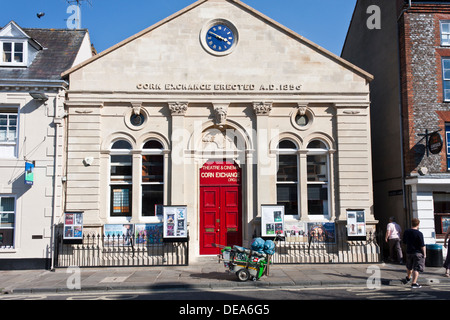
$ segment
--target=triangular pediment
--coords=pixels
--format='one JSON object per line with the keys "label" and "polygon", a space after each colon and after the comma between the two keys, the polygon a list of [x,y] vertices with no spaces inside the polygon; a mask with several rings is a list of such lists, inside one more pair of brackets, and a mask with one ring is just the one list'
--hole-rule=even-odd
{"label": "triangular pediment", "polygon": [[[255,84],[258,88],[263,85],[289,86],[304,85],[308,77],[309,90],[313,91],[327,81],[336,88],[336,82],[346,79],[339,91],[353,91],[356,87],[362,88],[373,78],[370,74],[297,34],[238,0],[200,0],[190,6],[133,36],[62,74],[82,81],[71,81],[75,90],[131,90],[142,84],[154,85],[155,90],[164,89],[167,84],[174,84],[187,86],[216,85],[241,85],[244,91],[246,85]],[[213,21],[228,21],[236,28],[238,43],[230,54],[221,55],[213,54],[205,48],[205,29]]]}
{"label": "triangular pediment", "polygon": [[0,38],[9,38],[22,39],[26,38],[28,39],[30,38],[14,21],[10,21],[5,27],[0,30]]}

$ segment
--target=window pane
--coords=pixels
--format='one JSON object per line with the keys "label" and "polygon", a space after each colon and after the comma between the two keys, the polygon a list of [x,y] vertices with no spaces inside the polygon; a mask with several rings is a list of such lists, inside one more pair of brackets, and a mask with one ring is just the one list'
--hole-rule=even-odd
{"label": "window pane", "polygon": [[164,203],[163,188],[165,187],[161,184],[156,185],[142,185],[142,216],[156,216],[155,209],[155,205],[161,205]]}
{"label": "window pane", "polygon": [[7,127],[4,127],[0,126],[0,141],[7,141]]}
{"label": "window pane", "polygon": [[12,52],[12,43],[5,42],[7,43],[3,43],[3,51],[6,52]]}
{"label": "window pane", "polygon": [[297,147],[294,142],[293,142],[289,140],[283,140],[279,142],[278,148],[281,149],[297,149]]}
{"label": "window pane", "polygon": [[11,62],[12,60],[12,43],[3,43],[3,62]]}
{"label": "window pane", "polygon": [[450,31],[450,24],[448,23],[441,23],[442,29],[442,33],[449,33]]}
{"label": "window pane", "polygon": [[163,156],[157,155],[144,155],[142,158],[142,182],[163,182]]}
{"label": "window pane", "polygon": [[0,228],[13,228],[14,226],[14,213],[1,213],[0,216]]}
{"label": "window pane", "polygon": [[328,190],[327,185],[308,185],[308,215],[328,215]]}
{"label": "window pane", "polygon": [[4,52],[3,57],[3,62],[11,62],[12,60],[12,54],[10,53]]}
{"label": "window pane", "polygon": [[309,149],[328,149],[324,143],[322,141],[318,140],[314,140],[310,142],[307,147]]}
{"label": "window pane", "polygon": [[450,213],[450,194],[444,193],[446,194],[434,194],[433,199],[434,197],[434,212],[437,213]]}
{"label": "window pane", "polygon": [[23,53],[19,53],[15,52],[14,55],[14,62],[20,63],[18,62],[23,62]]}
{"label": "window pane", "polygon": [[[0,228],[5,228],[12,229],[14,228],[15,216],[15,199],[12,197],[0,197]],[[5,239],[0,239],[0,246],[12,246],[12,238],[13,230],[2,230],[0,229],[0,233],[3,233],[3,231],[6,231],[6,234],[10,234],[11,236],[9,240]],[[5,234],[2,236],[5,238]]]}
{"label": "window pane", "polygon": [[[446,101],[450,101],[450,89],[444,89],[444,98]],[[448,85],[447,83],[446,87]]]}
{"label": "window pane", "polygon": [[449,80],[450,78],[450,69],[445,69],[444,72],[444,80]]}
{"label": "window pane", "polygon": [[277,204],[285,206],[285,215],[298,215],[298,207],[297,184],[277,184]]}
{"label": "window pane", "polygon": [[445,69],[450,69],[450,59],[443,59],[444,70]]}
{"label": "window pane", "polygon": [[112,156],[111,157],[111,180],[117,181],[119,180],[123,181],[127,181],[131,180],[132,172],[132,156],[128,155],[114,155]]}
{"label": "window pane", "polygon": [[144,145],[143,149],[163,149],[163,147],[161,143],[157,141],[153,140],[147,141]]}
{"label": "window pane", "polygon": [[116,141],[112,146],[111,149],[122,149],[131,150],[132,148],[131,144],[129,142],[122,140],[118,140],[120,141]]}
{"label": "window pane", "polygon": [[111,216],[131,216],[132,213],[131,208],[131,186],[111,186]]}
{"label": "window pane", "polygon": [[4,197],[0,198],[0,212],[14,212],[14,198],[12,197]]}
{"label": "window pane", "polygon": [[22,53],[23,51],[23,43],[15,43],[15,52],[19,52]]}
{"label": "window pane", "polygon": [[441,38],[442,45],[448,45],[450,42],[450,37],[447,33],[446,35],[442,35]]}
{"label": "window pane", "polygon": [[279,155],[278,158],[278,164],[277,181],[287,181],[294,182],[298,181],[297,176],[297,155]]}
{"label": "window pane", "polygon": [[307,180],[310,181],[320,181],[324,182],[328,181],[327,174],[327,156],[325,155],[315,155],[311,156],[307,156]]}
{"label": "window pane", "polygon": [[16,128],[14,127],[9,127],[7,140],[10,141],[15,141],[16,137]]}

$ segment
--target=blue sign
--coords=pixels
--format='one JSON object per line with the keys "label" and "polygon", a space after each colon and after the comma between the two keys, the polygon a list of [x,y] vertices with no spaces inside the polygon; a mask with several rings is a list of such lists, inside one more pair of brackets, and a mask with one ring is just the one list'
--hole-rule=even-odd
{"label": "blue sign", "polygon": [[34,173],[35,163],[33,162],[26,162],[25,165],[25,184],[29,185],[33,185],[34,179]]}

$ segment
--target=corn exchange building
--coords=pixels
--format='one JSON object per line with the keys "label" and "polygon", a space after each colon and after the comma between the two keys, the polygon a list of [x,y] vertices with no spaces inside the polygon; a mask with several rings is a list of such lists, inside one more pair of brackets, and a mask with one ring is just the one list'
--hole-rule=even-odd
{"label": "corn exchange building", "polygon": [[[249,246],[255,236],[273,237],[281,233],[287,241],[299,241],[313,226],[321,226],[332,235],[342,230],[347,234],[363,236],[377,226],[373,214],[369,84],[372,79],[371,75],[283,26],[238,0],[199,0],[188,7],[65,72],[70,84],[66,102],[68,131],[66,176],[64,184],[66,213],[83,213],[83,232],[104,234],[128,225],[136,233],[146,231],[153,243],[169,239],[188,239],[190,261],[217,254],[219,249],[212,244]],[[63,214],[58,222],[65,223]]]}

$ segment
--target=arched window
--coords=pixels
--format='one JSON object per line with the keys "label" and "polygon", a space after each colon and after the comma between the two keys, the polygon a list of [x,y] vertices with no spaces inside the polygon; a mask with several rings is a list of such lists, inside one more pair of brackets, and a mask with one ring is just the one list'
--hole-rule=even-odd
{"label": "arched window", "polygon": [[132,208],[132,173],[133,169],[132,164],[131,145],[128,141],[122,140],[118,140],[111,145],[110,166],[110,176],[111,204],[110,215],[113,217],[127,217],[132,215],[131,206]]}
{"label": "arched window", "polygon": [[298,170],[298,153],[297,155],[298,147],[292,140],[281,140],[277,148],[278,156],[277,186],[277,204],[285,206],[285,215],[299,215],[299,200],[298,193],[299,195]]}
{"label": "arched window", "polygon": [[144,144],[142,154],[142,172],[141,177],[142,199],[142,216],[148,217],[151,216],[155,216],[164,203],[164,165],[163,146],[159,141],[153,140],[149,140]]}
{"label": "arched window", "polygon": [[307,178],[308,210],[308,214],[316,217],[320,216],[325,218],[329,216],[329,150],[325,143],[319,140],[312,140],[307,147]]}

